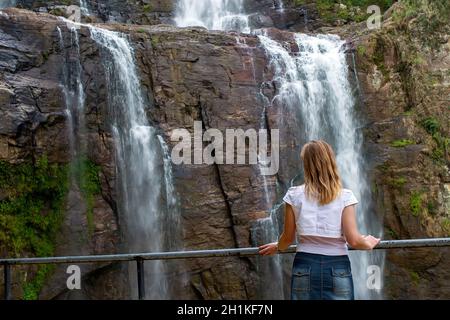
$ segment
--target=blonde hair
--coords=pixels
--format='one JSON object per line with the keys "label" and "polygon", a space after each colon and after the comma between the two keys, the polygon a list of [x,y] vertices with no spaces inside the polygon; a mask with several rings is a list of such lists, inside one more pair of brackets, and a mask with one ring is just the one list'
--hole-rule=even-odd
{"label": "blonde hair", "polygon": [[303,146],[301,153],[301,158],[303,162],[305,183],[305,193],[308,198],[317,200],[320,205],[325,205],[331,202],[337,198],[342,188],[340,177],[338,173],[336,161],[334,153],[330,145],[324,141],[320,140],[313,140]]}

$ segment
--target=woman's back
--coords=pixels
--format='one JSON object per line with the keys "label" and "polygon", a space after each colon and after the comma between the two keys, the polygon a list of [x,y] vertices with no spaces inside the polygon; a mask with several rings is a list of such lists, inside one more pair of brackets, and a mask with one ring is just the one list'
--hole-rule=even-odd
{"label": "woman's back", "polygon": [[338,197],[329,203],[324,205],[320,205],[317,200],[310,199],[306,196],[304,184],[301,186],[293,187],[289,189],[283,200],[292,206],[294,212],[296,229],[297,249],[298,252],[305,252],[326,255],[343,255],[347,254],[347,247],[342,228],[342,213],[345,207],[359,203],[358,202],[352,191],[347,189],[342,189]]}

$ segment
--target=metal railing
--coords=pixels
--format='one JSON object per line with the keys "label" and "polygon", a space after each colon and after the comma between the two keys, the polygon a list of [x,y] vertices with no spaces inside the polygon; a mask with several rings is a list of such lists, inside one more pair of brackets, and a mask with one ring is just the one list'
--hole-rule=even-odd
{"label": "metal railing", "polygon": [[[27,258],[0,259],[0,265],[3,265],[4,271],[4,300],[11,300],[11,280],[12,266],[17,265],[42,264],[90,263],[99,262],[113,262],[136,261],[137,271],[138,296],[141,301],[145,296],[145,281],[144,264],[145,260],[165,260],[195,258],[207,258],[237,256],[238,257],[246,257],[258,255],[260,250],[256,247],[248,248],[217,249],[209,250],[182,251],[172,252],[142,253],[104,255],[78,256]],[[432,238],[430,239],[387,240],[382,241],[373,249],[401,249],[427,247],[445,247],[450,246],[450,238]],[[295,253],[296,249],[295,244],[286,250],[278,252],[281,254]],[[349,250],[356,250],[351,248],[349,246]]]}

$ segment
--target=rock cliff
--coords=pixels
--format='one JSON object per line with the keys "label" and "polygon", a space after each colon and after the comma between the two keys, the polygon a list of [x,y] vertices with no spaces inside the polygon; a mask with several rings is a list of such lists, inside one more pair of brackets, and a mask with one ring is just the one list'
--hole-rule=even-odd
{"label": "rock cliff", "polygon": [[[69,128],[63,82],[64,66],[75,59],[70,42],[74,34],[70,26],[54,15],[66,15],[65,8],[57,8],[63,1],[24,1],[17,1],[18,6],[30,10],[6,9],[0,15],[0,254],[4,256],[104,254],[123,252],[121,218],[117,208],[115,157],[108,115],[105,73],[101,53],[85,25],[78,28],[80,60],[83,70],[81,77],[86,96],[83,140],[87,142],[87,158],[82,160],[85,170],[77,176],[69,146]],[[450,236],[449,114],[448,110],[450,50],[448,23],[445,18],[448,7],[436,7],[425,1],[417,5],[410,1],[395,4],[384,16],[381,30],[368,30],[355,9],[344,15],[342,7],[323,7],[324,1],[286,1],[284,15],[269,1],[246,1],[254,26],[304,31],[336,33],[348,39],[353,46],[348,55],[350,69],[357,75],[354,83],[359,99],[357,111],[364,120],[365,155],[370,172],[374,209],[385,225],[385,237],[393,239]],[[201,28],[180,29],[159,23],[170,23],[174,7],[173,1],[97,1],[88,2],[93,16],[82,18],[87,22],[105,22],[114,20],[130,24],[107,23],[100,26],[127,34],[135,50],[135,58],[146,101],[148,117],[171,147],[170,136],[174,129],[185,128],[193,132],[194,121],[201,121],[203,128],[259,128],[263,109],[260,97],[261,84],[272,77],[266,56],[256,36],[207,31]],[[174,179],[181,206],[184,248],[189,249],[243,247],[252,246],[252,228],[255,220],[267,216],[263,180],[256,165],[174,165]],[[260,297],[259,287],[258,258],[192,259],[178,266],[170,277],[177,278],[188,274],[188,282],[175,281],[174,298],[201,299],[250,299]],[[74,293],[65,289],[65,268],[14,268],[14,296],[29,298],[126,298],[130,295],[126,264],[83,265],[83,291]],[[388,252],[385,298],[449,298],[449,249],[414,249]],[[280,173],[267,181],[272,200],[280,197],[299,168],[298,159],[288,152],[290,158],[282,158]],[[290,41],[292,33],[271,29],[276,36]],[[281,150],[296,150],[299,146],[281,144]],[[269,126],[276,118],[277,113],[267,113]],[[263,92],[270,97],[274,88],[266,87]],[[62,47],[58,27],[66,44]],[[286,126],[294,128],[297,124],[293,121]],[[76,178],[88,182],[76,184]],[[28,180],[43,182],[30,185]]]}

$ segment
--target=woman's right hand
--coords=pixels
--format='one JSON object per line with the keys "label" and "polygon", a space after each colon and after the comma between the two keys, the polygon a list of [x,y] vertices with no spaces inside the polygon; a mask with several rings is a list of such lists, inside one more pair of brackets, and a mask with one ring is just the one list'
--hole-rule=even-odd
{"label": "woman's right hand", "polygon": [[367,249],[367,250],[371,250],[377,245],[378,245],[381,240],[380,238],[376,238],[371,235],[366,235],[368,236],[364,236],[364,239],[366,243]]}

